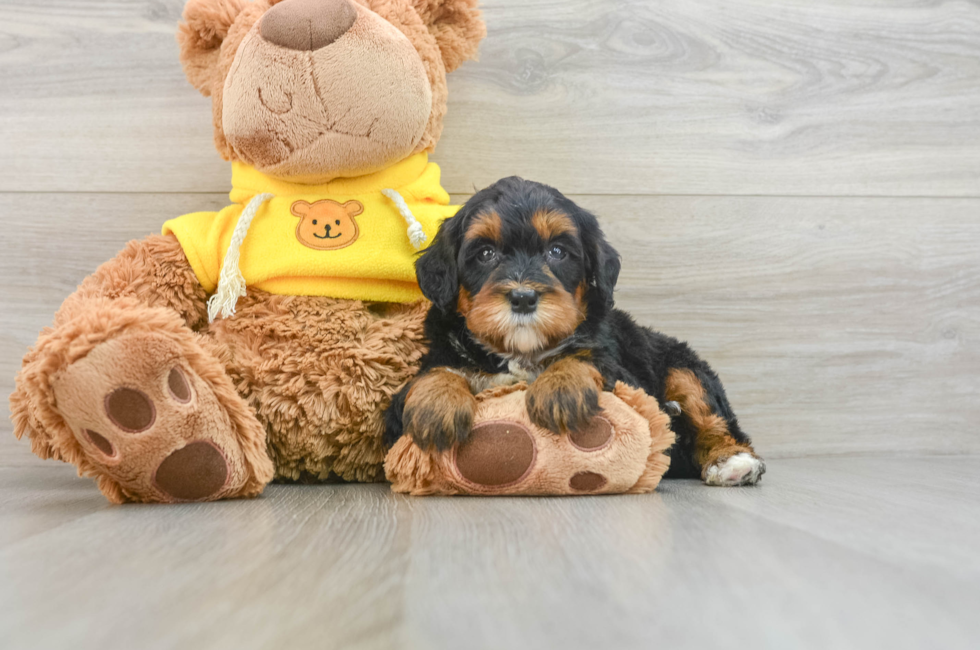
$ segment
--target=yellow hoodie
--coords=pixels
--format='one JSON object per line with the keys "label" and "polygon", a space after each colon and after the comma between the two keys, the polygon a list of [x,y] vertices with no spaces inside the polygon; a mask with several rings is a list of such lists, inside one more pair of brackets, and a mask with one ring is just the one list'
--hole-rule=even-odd
{"label": "yellow hoodie", "polygon": [[210,293],[217,289],[233,234],[247,205],[257,197],[252,221],[239,228],[238,266],[247,286],[276,294],[307,295],[389,302],[413,302],[422,298],[414,272],[415,244],[432,240],[440,223],[455,214],[459,206],[449,206],[449,195],[440,185],[440,168],[420,152],[384,170],[357,178],[339,178],[322,185],[304,185],[273,179],[244,164],[234,162],[230,198],[233,204],[217,212],[196,212],[165,222],[162,233],[175,234],[202,286]]}

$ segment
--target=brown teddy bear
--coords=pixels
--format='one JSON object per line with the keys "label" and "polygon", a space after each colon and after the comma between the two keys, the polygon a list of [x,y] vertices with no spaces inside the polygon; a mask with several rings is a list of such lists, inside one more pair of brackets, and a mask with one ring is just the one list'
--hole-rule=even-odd
{"label": "brown teddy bear", "polygon": [[651,397],[622,385],[601,397],[603,412],[588,430],[561,437],[533,426],[526,414],[523,383],[482,392],[473,430],[465,444],[446,452],[419,449],[405,436],[384,460],[382,415],[392,396],[412,378],[424,349],[422,322],[427,309],[413,271],[416,253],[456,211],[427,156],[439,138],[446,106],[446,74],[474,55],[485,30],[473,0],[189,0],[178,35],[182,63],[190,81],[212,101],[216,147],[232,165],[231,205],[220,211],[188,214],[164,223],[162,234],[133,242],[83,282],[25,357],[10,404],[17,437],[29,435],[35,454],[76,464],[111,501],[175,502],[256,496],[272,478],[288,481],[379,481],[387,475],[396,491],[418,494],[567,494],[650,491],[656,486],[670,461],[663,451],[674,441],[668,418]]}
{"label": "brown teddy bear", "polygon": [[257,495],[270,480],[383,480],[382,413],[391,396],[413,375],[423,348],[421,323],[426,309],[414,277],[414,253],[455,210],[439,183],[439,169],[426,158],[440,137],[447,99],[446,74],[474,56],[486,29],[472,0],[189,0],[178,35],[182,63],[190,83],[212,99],[215,147],[233,166],[231,205],[220,212],[195,213],[167,222],[162,234],[133,242],[84,281],[66,301],[25,358],[10,405],[17,436],[29,435],[35,454],[74,463],[111,501],[176,502]]}

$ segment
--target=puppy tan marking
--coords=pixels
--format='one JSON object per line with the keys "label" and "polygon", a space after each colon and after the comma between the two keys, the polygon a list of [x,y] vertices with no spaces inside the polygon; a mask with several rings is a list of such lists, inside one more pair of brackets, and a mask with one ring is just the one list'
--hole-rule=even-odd
{"label": "puppy tan marking", "polygon": [[599,411],[598,397],[603,387],[603,380],[597,369],[590,363],[575,357],[568,357],[557,360],[541,373],[528,389],[526,399],[528,415],[534,424],[557,433],[579,431],[585,427]]}
{"label": "puppy tan marking", "polygon": [[460,288],[457,300],[457,310],[462,316],[466,317],[472,309],[473,305],[473,300],[469,292],[464,288]]}
{"label": "puppy tan marking", "polygon": [[[585,303],[578,291],[573,295],[563,289],[560,283],[548,269],[544,269],[545,275],[553,281],[549,284],[507,281],[495,284],[488,283],[473,297],[466,290],[461,288],[457,306],[459,313],[466,318],[467,327],[484,345],[498,354],[519,355],[530,355],[550,348],[572,334],[586,317]],[[507,294],[512,290],[520,288],[533,289],[539,293],[538,303],[534,315],[522,322],[516,322]]]}
{"label": "puppy tan marking", "polygon": [[578,230],[571,218],[567,215],[559,211],[545,209],[537,212],[532,216],[531,221],[532,225],[544,241],[548,241],[562,234],[568,233],[573,234],[577,234]]}
{"label": "puppy tan marking", "polygon": [[464,442],[471,431],[477,404],[466,378],[446,368],[436,368],[414,379],[406,397],[403,421],[405,429],[411,435],[420,448],[445,450],[458,442]]}
{"label": "puppy tan marking", "polygon": [[502,227],[501,220],[498,214],[494,212],[487,212],[475,218],[467,230],[465,236],[465,240],[473,240],[482,238],[499,243],[502,241]]}
{"label": "puppy tan marking", "polygon": [[[666,400],[678,402],[684,415],[696,429],[694,451],[694,459],[702,469],[702,479],[709,483],[724,484],[738,484],[755,483],[765,471],[765,465],[757,458],[751,445],[740,443],[731,437],[726,421],[712,410],[706,401],[704,387],[691,370],[675,368],[669,371],[666,384]],[[734,474],[730,476],[719,475],[719,469],[724,469],[725,462],[745,453],[757,462],[738,463],[739,467],[728,468]]]}

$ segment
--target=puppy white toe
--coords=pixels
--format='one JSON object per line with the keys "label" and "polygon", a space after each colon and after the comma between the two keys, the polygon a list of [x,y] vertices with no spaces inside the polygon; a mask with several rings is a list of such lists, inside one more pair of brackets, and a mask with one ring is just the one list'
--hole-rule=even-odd
{"label": "puppy white toe", "polygon": [[764,461],[747,452],[742,452],[711,465],[704,474],[704,482],[709,485],[726,486],[752,485],[757,483],[765,472],[766,468]]}

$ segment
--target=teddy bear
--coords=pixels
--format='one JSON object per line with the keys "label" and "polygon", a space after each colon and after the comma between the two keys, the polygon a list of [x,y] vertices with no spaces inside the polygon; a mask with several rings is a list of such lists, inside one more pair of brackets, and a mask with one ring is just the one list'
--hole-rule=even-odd
{"label": "teddy bear", "polygon": [[180,502],[256,496],[271,481],[383,481],[383,412],[391,396],[413,376],[423,350],[422,323],[427,307],[414,278],[414,255],[455,210],[439,181],[440,169],[427,158],[439,140],[447,104],[446,74],[475,56],[486,27],[473,0],[189,0],[177,33],[182,66],[190,83],[212,102],[215,147],[232,165],[231,205],[221,211],[188,214],[166,222],[161,233],[132,243],[88,277],[65,301],[24,359],[10,402],[16,437],[29,436],[34,454],[73,463],[112,502]]}
{"label": "teddy bear", "polygon": [[428,306],[415,277],[415,256],[457,210],[440,184],[440,169],[427,158],[440,137],[447,98],[446,75],[474,55],[486,30],[473,0],[189,0],[178,33],[181,61],[189,81],[212,102],[215,148],[232,165],[231,204],[218,212],[196,212],[165,221],[161,233],[132,243],[88,277],[65,301],[24,359],[10,401],[15,436],[28,436],[36,455],[72,463],[113,502],[186,502],[257,496],[269,482],[391,481],[394,491],[415,494],[590,494],[651,491],[667,469],[673,436],[667,416],[652,397],[623,385],[601,395],[602,413],[586,430],[560,436],[533,425],[527,415],[524,383],[491,388],[475,396],[480,406],[466,441],[451,450],[421,449],[405,435],[386,457],[383,415],[393,396],[415,377],[424,349],[423,322]]}

